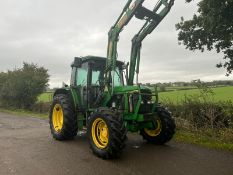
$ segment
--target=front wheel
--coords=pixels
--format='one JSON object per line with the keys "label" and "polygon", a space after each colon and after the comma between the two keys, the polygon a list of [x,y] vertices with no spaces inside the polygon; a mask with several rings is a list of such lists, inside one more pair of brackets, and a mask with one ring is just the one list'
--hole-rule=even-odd
{"label": "front wheel", "polygon": [[95,155],[104,159],[107,159],[114,158],[118,157],[125,145],[126,135],[126,129],[123,120],[121,116],[115,112],[107,108],[100,108],[95,112],[91,115],[88,124],[88,135],[89,139],[90,147]]}
{"label": "front wheel", "polygon": [[158,118],[155,122],[155,124],[156,128],[152,130],[144,128],[144,129],[140,131],[140,133],[144,139],[151,143],[160,145],[165,143],[171,140],[175,132],[175,128],[176,128],[174,120],[173,120],[171,115],[170,112],[163,108],[159,108],[158,111]]}
{"label": "front wheel", "polygon": [[54,97],[53,102],[51,106],[50,112],[49,119],[50,128],[52,136],[57,140],[64,140],[71,139],[75,136],[76,136],[78,128],[77,122],[77,118],[74,111],[71,101],[67,95],[59,94]]}

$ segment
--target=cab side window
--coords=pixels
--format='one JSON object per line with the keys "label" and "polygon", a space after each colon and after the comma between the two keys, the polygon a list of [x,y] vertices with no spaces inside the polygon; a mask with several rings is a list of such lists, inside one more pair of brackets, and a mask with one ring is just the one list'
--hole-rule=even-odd
{"label": "cab side window", "polygon": [[93,70],[92,73],[92,84],[90,85],[95,86],[99,86],[100,85],[99,82],[100,71],[96,70]]}
{"label": "cab side window", "polygon": [[86,86],[87,84],[87,73],[88,75],[87,69],[87,65],[85,64],[84,63],[82,67],[77,69],[76,84],[78,86]]}

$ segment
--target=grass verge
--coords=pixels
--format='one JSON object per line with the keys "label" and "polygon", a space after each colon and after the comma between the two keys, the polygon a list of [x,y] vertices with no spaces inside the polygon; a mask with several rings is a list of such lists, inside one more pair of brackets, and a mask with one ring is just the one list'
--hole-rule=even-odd
{"label": "grass verge", "polygon": [[44,119],[47,119],[48,117],[48,113],[41,113],[43,114],[37,113],[30,111],[19,109],[4,109],[0,108],[0,112],[7,113],[7,114],[11,114],[19,116],[25,116],[32,117],[36,117]]}
{"label": "grass verge", "polygon": [[[233,140],[231,140],[225,136],[223,135],[218,135],[218,136],[212,133],[213,134],[202,132],[200,132],[190,131],[178,129],[176,132],[175,139],[176,141],[180,142],[193,144],[202,146],[204,147],[217,149],[229,151],[232,153],[233,153]],[[233,132],[232,129],[230,130],[231,134]],[[229,132],[228,130],[227,132]]]}

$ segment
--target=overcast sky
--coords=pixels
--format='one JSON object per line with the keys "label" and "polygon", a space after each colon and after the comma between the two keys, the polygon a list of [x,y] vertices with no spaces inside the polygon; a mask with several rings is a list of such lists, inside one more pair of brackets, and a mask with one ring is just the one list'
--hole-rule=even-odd
{"label": "overcast sky", "polygon": [[[109,30],[119,15],[126,2],[126,0],[39,0],[0,0],[0,71],[4,71],[17,67],[21,67],[24,61],[38,64],[49,69],[51,87],[55,87],[59,86],[64,82],[69,83],[70,75],[70,65],[75,56],[84,56],[89,55],[106,56],[107,34]],[[186,0],[177,0],[171,11],[154,32],[146,38],[143,44],[142,51],[139,82],[149,82],[153,83],[157,82],[182,81],[189,81],[195,79],[200,79],[206,81],[225,79],[233,80],[233,76],[225,77],[226,70],[222,69],[218,69],[214,66],[221,61],[222,55],[214,52],[208,53],[193,52],[186,50],[184,46],[178,45],[177,37],[177,33],[175,29],[175,24],[180,21],[180,17],[183,16],[187,19],[191,18],[197,8],[195,3],[188,4],[183,2]],[[135,19],[133,19],[120,35],[119,49],[118,50],[119,60],[128,61],[130,53],[131,39],[138,30],[140,26],[141,22]],[[146,6],[150,6],[156,0],[146,0]]]}

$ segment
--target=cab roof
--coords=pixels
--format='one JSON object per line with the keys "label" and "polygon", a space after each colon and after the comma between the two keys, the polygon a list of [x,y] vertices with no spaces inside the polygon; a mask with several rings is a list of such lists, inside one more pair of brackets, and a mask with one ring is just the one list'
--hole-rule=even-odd
{"label": "cab roof", "polygon": [[[84,57],[78,57],[81,59],[82,63],[82,64],[86,62],[91,62],[91,61],[100,63],[105,65],[107,58],[103,57],[95,56],[86,56]],[[116,63],[119,67],[120,64],[120,66],[124,65],[124,62],[120,61],[117,60]],[[74,66],[74,62],[72,62],[71,66],[73,67]],[[75,60],[77,58],[76,56]]]}

